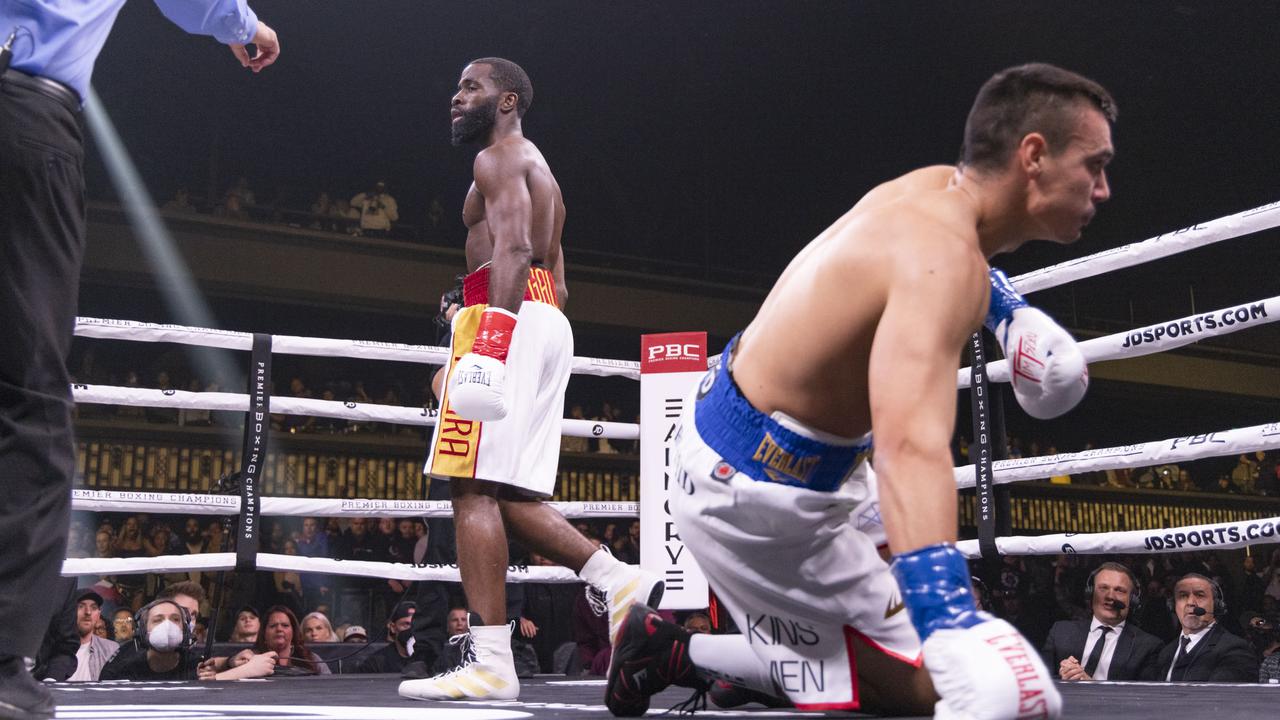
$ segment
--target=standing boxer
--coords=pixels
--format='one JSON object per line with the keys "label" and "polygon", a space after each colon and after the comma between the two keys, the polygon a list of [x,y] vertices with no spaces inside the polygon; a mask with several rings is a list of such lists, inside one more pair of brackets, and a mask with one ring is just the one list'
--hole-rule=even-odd
{"label": "standing boxer", "polygon": [[464,202],[463,219],[469,230],[465,249],[469,273],[464,282],[464,308],[455,315],[446,389],[425,472],[451,481],[459,572],[472,616],[469,633],[472,650],[459,668],[435,677],[402,682],[401,696],[429,700],[473,698],[511,699],[519,695],[505,610],[505,575],[508,562],[507,532],[527,548],[575,571],[587,582],[607,592],[614,627],[635,601],[658,603],[663,592],[663,582],[598,550],[555,510],[540,501],[553,493],[557,469],[565,395],[573,354],[573,335],[561,309],[566,297],[561,240],[565,211],[559,186],[539,149],[522,135],[521,121],[534,96],[529,78],[518,65],[502,58],[481,58],[465,66],[452,101],[453,144],[478,143],[482,147],[474,162],[474,181]]}

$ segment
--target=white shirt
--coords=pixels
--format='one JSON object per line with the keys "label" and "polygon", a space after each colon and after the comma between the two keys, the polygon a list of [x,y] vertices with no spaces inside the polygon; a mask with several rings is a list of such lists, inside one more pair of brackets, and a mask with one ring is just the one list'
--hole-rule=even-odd
{"label": "white shirt", "polygon": [[[1111,627],[1111,632],[1105,634],[1105,644],[1098,664],[1091,676],[1094,681],[1103,681],[1108,679],[1109,667],[1117,646],[1119,636],[1122,632],[1127,622],[1123,621]],[[1082,655],[1082,663],[1087,663],[1087,659],[1092,653],[1099,638],[1104,636],[1098,629],[1106,624],[1094,617],[1090,627],[1088,639]]]}
{"label": "white shirt", "polygon": [[[1184,632],[1180,634],[1177,641],[1180,648],[1183,637],[1190,638],[1185,651],[1188,655],[1192,652],[1199,641],[1203,639],[1212,628],[1216,625],[1216,621],[1192,634],[1188,634]],[[1175,650],[1173,660],[1166,674],[1166,681],[1170,681],[1174,667],[1181,653],[1181,649]]]}
{"label": "white shirt", "polygon": [[67,680],[72,682],[81,681],[97,681],[103,668],[107,663],[119,650],[119,644],[95,635],[91,635],[88,642],[82,643],[76,653],[77,661],[76,671]]}

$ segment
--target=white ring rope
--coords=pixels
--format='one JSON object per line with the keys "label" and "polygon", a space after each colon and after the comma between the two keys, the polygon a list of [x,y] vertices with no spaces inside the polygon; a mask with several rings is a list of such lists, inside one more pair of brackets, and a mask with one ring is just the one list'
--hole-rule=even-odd
{"label": "white ring rope", "polygon": [[[417,566],[401,563],[341,560],[269,553],[257,553],[256,569],[264,571],[289,571],[413,581],[435,581],[460,582],[460,576],[455,565],[435,565]],[[236,553],[204,553],[191,555],[169,555],[129,558],[69,558],[63,561],[62,576],[97,575],[117,575],[226,570],[235,570]],[[561,566],[535,566],[513,565],[507,568],[506,582],[569,583],[584,582],[575,572]]]}
{"label": "white ring rope", "polygon": [[[237,495],[223,495],[133,490],[98,490],[75,487],[72,496],[72,509],[86,511],[202,515],[235,515],[240,512],[241,498]],[[382,517],[444,518],[453,517],[450,501],[271,497],[259,497],[261,516],[304,517]],[[586,501],[582,502],[544,502],[567,518],[639,518],[638,502],[618,501]]]}
{"label": "white ring rope", "polygon": [[[252,333],[166,324],[159,324],[125,320],[78,317],[74,335],[91,338],[149,342],[164,342],[247,351],[252,349]],[[283,335],[272,335],[272,354],[282,354],[386,360],[443,366],[448,357],[449,348],[370,341],[318,338]],[[639,380],[639,363],[634,361],[581,357],[574,357],[572,365],[572,373],[600,376],[619,376]]]}
{"label": "white ring rope", "polygon": [[[1078,343],[1086,361],[1090,363],[1145,356],[1188,345],[1206,338],[1225,335],[1280,320],[1280,295],[1259,301],[1255,301],[1124,331]],[[1009,364],[1006,358],[987,364],[988,379],[995,382],[1006,382],[1010,380]],[[967,367],[957,371],[957,384],[959,389],[969,388],[971,379],[971,369]]]}
{"label": "white ring rope", "polygon": [[[1008,536],[995,538],[1000,555],[1053,555],[1065,553],[1094,554],[1151,554],[1210,549],[1221,550],[1280,541],[1277,535],[1280,517],[1190,526],[1176,528],[1080,534],[1066,533],[1037,536]],[[956,543],[957,549],[967,557],[976,558],[981,556],[977,540],[965,540]]]}
{"label": "white ring rope", "polygon": [[1280,200],[1265,205],[1147,239],[1043,268],[1012,278],[1011,282],[1020,293],[1027,294],[1086,278],[1148,262],[1218,242],[1239,237],[1280,226]]}
{"label": "white ring rope", "polygon": [[[1002,484],[1080,472],[1126,468],[1280,448],[1280,422],[1148,443],[992,463],[993,482]],[[1027,294],[1280,226],[1280,201],[1027,273],[1010,279],[1016,289]],[[995,538],[999,554],[1118,553],[1175,552],[1189,546],[1237,547],[1276,537],[1278,518],[1159,530]],[[1080,343],[1087,361],[1094,362],[1147,355],[1277,320],[1280,315],[1280,296],[1101,337]],[[252,349],[252,334],[214,329],[78,317],[75,335],[92,338],[189,344],[246,351]],[[79,489],[73,498],[73,509],[173,512],[176,507],[189,514],[238,514],[240,498],[229,496]],[[449,355],[446,347],[273,335],[272,353],[443,364]],[[451,517],[448,502],[279,498],[263,498],[262,515]],[[256,566],[262,570],[311,572],[408,580],[459,580],[456,567],[337,560],[259,553]],[[73,389],[76,402],[216,410],[247,411],[248,395],[77,385]],[[143,573],[234,569],[235,553],[178,556],[66,559],[63,575]],[[434,425],[434,413],[422,409],[280,397],[272,399],[273,410],[284,413],[414,425]],[[564,435],[638,440],[639,425],[564,419]],[[574,357],[572,373],[639,379],[639,362]],[[638,516],[637,503],[553,503],[568,517]],[[510,567],[507,579],[514,582],[581,582],[567,567]],[[1008,381],[1008,360],[988,364],[987,374],[992,381]],[[974,486],[973,465],[954,468],[958,488]],[[977,539],[956,543],[967,557],[980,557]],[[969,375],[967,369],[958,371],[958,388],[969,387]]]}
{"label": "white ring rope", "polygon": [[[248,394],[216,392],[197,392],[112,386],[74,384],[72,388],[73,399],[78,403],[245,412],[249,406]],[[271,413],[326,417],[368,422],[376,421],[406,425],[431,426],[436,425],[438,411],[420,408],[345,402],[283,396],[272,396]],[[573,437],[635,440],[639,438],[639,424],[564,418],[561,422],[562,435]]]}
{"label": "white ring rope", "polygon": [[[1092,449],[1079,452],[1004,460],[992,463],[993,483],[1000,484],[1027,481],[1075,473],[1150,466],[1180,461],[1187,461],[1280,448],[1280,422],[1262,425],[1116,447]],[[956,484],[961,489],[975,486],[974,465],[967,465],[954,468]]]}

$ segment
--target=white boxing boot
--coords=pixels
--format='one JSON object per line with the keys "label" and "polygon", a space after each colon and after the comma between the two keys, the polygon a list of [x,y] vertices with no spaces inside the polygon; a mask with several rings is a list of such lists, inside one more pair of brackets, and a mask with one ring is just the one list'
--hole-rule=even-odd
{"label": "white boxing boot", "polygon": [[516,675],[511,647],[512,624],[493,626],[472,626],[468,635],[459,636],[464,644],[462,663],[454,669],[430,678],[402,681],[397,692],[401,697],[423,700],[451,700],[468,699],[513,700],[519,696],[519,681]]}

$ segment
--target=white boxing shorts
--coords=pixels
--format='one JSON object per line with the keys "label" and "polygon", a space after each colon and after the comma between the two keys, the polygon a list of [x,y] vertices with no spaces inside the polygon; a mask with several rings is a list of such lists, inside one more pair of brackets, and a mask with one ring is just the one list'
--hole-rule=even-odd
{"label": "white boxing shorts", "polygon": [[[787,416],[768,417],[751,407],[722,366],[709,372],[694,400],[685,405],[676,440],[679,481],[670,484],[670,508],[680,535],[774,682],[802,710],[859,709],[855,638],[905,664],[921,666],[921,643],[903,603],[898,584],[876,549],[884,540],[873,476],[865,456],[871,440],[846,441],[806,428]],[[722,357],[731,358],[732,344]]]}
{"label": "white boxing shorts", "polygon": [[[506,363],[505,387],[507,414],[502,420],[481,422],[462,419],[452,411],[446,387],[424,471],[433,477],[447,478],[460,477],[481,479],[513,486],[537,495],[551,496],[556,482],[564,413],[564,397],[570,375],[573,355],[573,338],[569,323],[555,302],[554,280],[548,270],[534,266],[531,270],[525,301],[521,304]],[[487,266],[466,277],[465,290],[468,304],[454,316],[450,360],[446,367],[446,379],[459,359],[471,349],[482,312],[489,306],[483,302],[471,303],[478,297],[487,300]]]}

